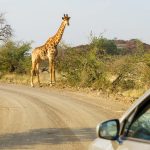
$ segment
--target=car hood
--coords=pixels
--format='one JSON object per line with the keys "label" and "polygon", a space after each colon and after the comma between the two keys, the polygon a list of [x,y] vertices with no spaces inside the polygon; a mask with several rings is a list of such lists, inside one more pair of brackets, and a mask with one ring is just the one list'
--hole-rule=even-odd
{"label": "car hood", "polygon": [[94,140],[89,147],[89,150],[105,150],[103,149],[108,150],[114,150],[112,144],[112,142],[111,141],[99,138],[98,138]]}

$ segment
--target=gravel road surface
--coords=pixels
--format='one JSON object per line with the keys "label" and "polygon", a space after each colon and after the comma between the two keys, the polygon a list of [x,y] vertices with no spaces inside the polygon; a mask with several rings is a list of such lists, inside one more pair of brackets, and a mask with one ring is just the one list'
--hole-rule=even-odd
{"label": "gravel road surface", "polygon": [[101,121],[105,120],[112,117],[114,118],[120,116],[127,107],[123,104],[113,101],[109,98],[102,96],[96,97],[90,96],[84,93],[78,92],[71,92],[63,90],[59,90],[51,88],[47,89],[41,88],[31,88],[26,86],[16,85],[0,84],[0,149],[5,150],[58,150],[87,150],[89,145],[94,138],[96,138],[95,129],[96,125]]}

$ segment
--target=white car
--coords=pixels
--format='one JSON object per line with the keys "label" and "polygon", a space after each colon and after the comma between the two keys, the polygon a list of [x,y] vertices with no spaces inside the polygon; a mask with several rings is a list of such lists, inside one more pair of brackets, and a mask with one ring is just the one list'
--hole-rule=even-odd
{"label": "white car", "polygon": [[98,138],[93,141],[89,148],[89,150],[150,150],[150,90],[149,90],[132,105],[128,111],[118,120],[119,119],[114,119],[106,121],[98,125],[96,129],[97,134]]}

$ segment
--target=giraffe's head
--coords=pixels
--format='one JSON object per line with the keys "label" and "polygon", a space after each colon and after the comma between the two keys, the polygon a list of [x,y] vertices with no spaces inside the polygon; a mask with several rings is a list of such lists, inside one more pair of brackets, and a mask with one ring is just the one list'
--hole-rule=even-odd
{"label": "giraffe's head", "polygon": [[63,15],[62,19],[69,27],[69,23],[70,17],[67,15],[69,14],[64,14],[64,17]]}

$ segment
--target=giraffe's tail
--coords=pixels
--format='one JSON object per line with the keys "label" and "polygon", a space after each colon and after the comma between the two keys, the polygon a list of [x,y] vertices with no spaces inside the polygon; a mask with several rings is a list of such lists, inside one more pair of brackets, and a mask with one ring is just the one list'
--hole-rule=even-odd
{"label": "giraffe's tail", "polygon": [[32,76],[36,76],[37,74],[36,70],[31,70],[31,74]]}
{"label": "giraffe's tail", "polygon": [[36,70],[33,70],[33,76],[36,76],[37,74]]}

